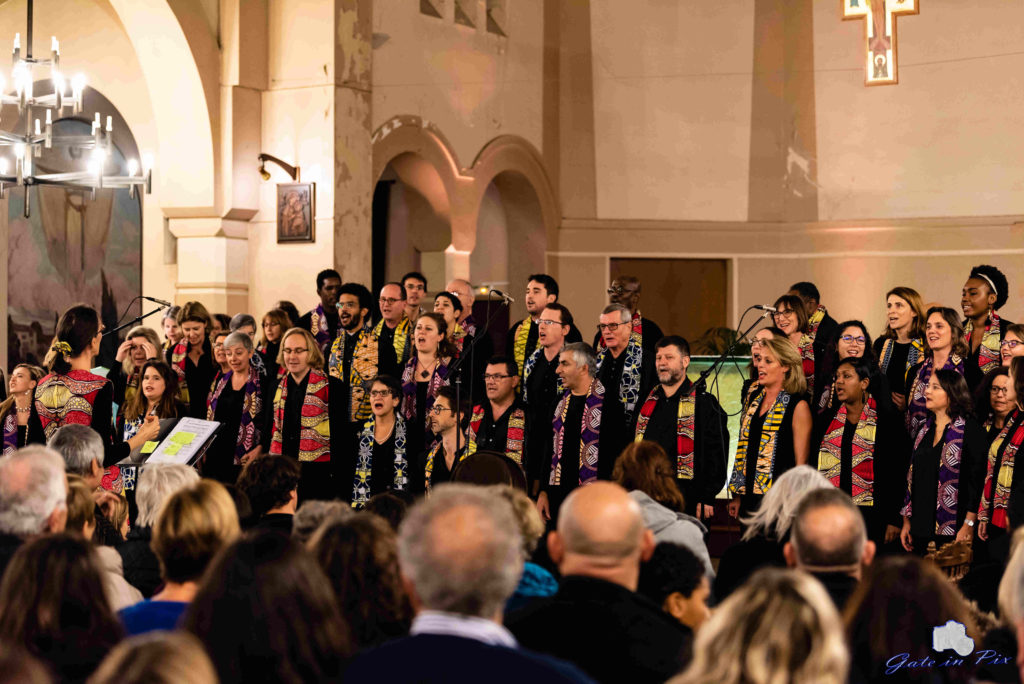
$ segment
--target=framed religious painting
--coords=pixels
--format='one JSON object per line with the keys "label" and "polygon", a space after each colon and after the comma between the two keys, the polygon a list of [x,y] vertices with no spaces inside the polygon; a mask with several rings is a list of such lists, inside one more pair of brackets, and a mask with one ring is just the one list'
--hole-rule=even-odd
{"label": "framed religious painting", "polygon": [[315,242],[314,218],[315,214],[315,183],[286,183],[277,185],[277,243],[294,242]]}

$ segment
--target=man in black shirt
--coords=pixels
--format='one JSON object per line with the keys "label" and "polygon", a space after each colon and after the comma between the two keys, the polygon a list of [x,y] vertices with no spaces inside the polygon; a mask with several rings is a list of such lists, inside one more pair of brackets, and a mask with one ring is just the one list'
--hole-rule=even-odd
{"label": "man in black shirt", "polygon": [[382,318],[372,331],[378,340],[378,353],[377,366],[379,374],[394,377],[401,377],[402,368],[409,357],[411,346],[410,334],[411,330],[410,320],[405,316],[406,291],[399,283],[389,282],[382,287],[379,297],[379,307]]}
{"label": "man in black shirt", "polygon": [[[816,359],[828,360],[829,355],[825,352],[838,331],[838,322],[828,314],[827,309],[820,304],[820,293],[817,287],[811,282],[802,281],[793,284],[787,294],[798,296],[804,301],[808,319],[814,316],[820,310],[823,316],[818,326],[813,346]],[[823,367],[822,371],[830,376],[833,369]],[[819,376],[817,368],[814,375]]]}
{"label": "man in black shirt", "polygon": [[[529,317],[511,326],[506,338],[505,354],[513,358],[520,370],[524,369],[525,363],[537,347],[538,341],[538,319],[546,306],[558,301],[559,289],[557,281],[547,274],[534,274],[529,277],[524,300]],[[570,330],[566,337],[568,342],[580,342],[582,338],[578,330],[570,323]]]}
{"label": "man in black shirt", "polygon": [[[641,293],[641,285],[639,279],[633,276],[619,276],[612,281],[608,290],[609,305],[620,304],[629,310],[631,327],[639,322],[640,326],[641,343],[646,351],[653,353],[654,345],[663,335],[659,326],[653,321],[640,315],[639,304]],[[600,330],[594,339],[594,347],[600,352],[605,345]]]}
{"label": "man in black shirt", "polygon": [[337,309],[338,291],[342,284],[340,275],[335,269],[327,269],[318,273],[316,281],[317,285],[317,293],[320,298],[320,302],[317,307],[303,315],[298,325],[312,333],[320,346],[322,353],[326,356],[335,338],[339,333],[339,315]]}
{"label": "man in black shirt", "polygon": [[556,302],[544,307],[538,322],[538,348],[527,358],[522,374],[523,400],[527,408],[527,419],[532,428],[527,447],[527,463],[525,468],[531,495],[537,495],[542,477],[545,473],[545,456],[550,461],[552,433],[550,427],[554,409],[564,393],[564,387],[556,371],[559,356],[573,323],[573,316],[566,307]]}
{"label": "man in black shirt", "polygon": [[527,420],[524,405],[516,396],[515,390],[519,382],[519,374],[514,361],[506,357],[499,356],[489,359],[483,376],[487,400],[473,408],[469,436],[469,453],[486,450],[503,453],[523,468],[527,429]]}
{"label": "man in black shirt", "polygon": [[425,311],[420,304],[427,290],[427,278],[421,273],[413,271],[405,274],[400,281],[401,286],[405,291],[405,316],[414,322],[417,317]]}
{"label": "man in black shirt", "polygon": [[598,329],[605,347],[597,356],[597,377],[605,388],[606,393],[602,418],[602,435],[607,437],[614,459],[632,439],[634,419],[649,388],[653,386],[655,381],[653,353],[637,342],[631,334],[631,314],[628,308],[620,304],[609,304],[602,312]]}
{"label": "man in black shirt", "polygon": [[369,326],[369,312],[372,305],[372,295],[363,285],[347,282],[338,289],[338,301],[339,321],[344,334],[338,336],[332,346],[326,363],[330,375],[342,381],[347,399],[350,403],[349,420],[364,421],[370,417],[369,398],[365,393],[363,385],[377,375],[377,342]]}
{"label": "man in black shirt", "polygon": [[700,518],[711,518],[716,495],[725,484],[729,438],[725,415],[714,396],[704,392],[697,394],[686,374],[690,361],[689,343],[681,336],[667,336],[658,341],[655,348],[655,361],[658,383],[637,411],[635,438],[656,442],[664,448],[676,471],[676,482],[684,498],[687,513]]}

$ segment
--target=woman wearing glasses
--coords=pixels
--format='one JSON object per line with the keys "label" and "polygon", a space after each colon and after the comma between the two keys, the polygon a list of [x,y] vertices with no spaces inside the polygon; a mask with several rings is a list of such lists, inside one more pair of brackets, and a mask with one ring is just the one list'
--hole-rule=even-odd
{"label": "woman wearing glasses", "polygon": [[[839,363],[848,358],[862,358],[873,368],[877,369],[877,362],[873,352],[872,341],[862,321],[851,320],[838,324],[835,338],[830,341],[822,365],[821,379],[812,407],[816,415],[828,415],[838,410],[840,401],[836,396],[835,379]],[[868,390],[876,401],[881,401],[887,408],[891,402],[889,386],[885,376],[874,372],[871,377],[871,385]]]}
{"label": "woman wearing glasses", "polygon": [[447,338],[447,325],[443,315],[436,313],[425,313],[416,320],[413,333],[414,352],[404,367],[401,380],[403,389],[402,412],[408,427],[409,448],[415,453],[420,453],[427,445],[427,415],[433,405],[439,389],[450,384],[449,377],[449,367],[456,352]]}
{"label": "woman wearing glasses", "polygon": [[[986,472],[978,513],[979,524],[978,537],[987,542],[989,555],[995,560],[1005,560],[1008,555],[1009,533],[1024,523],[1024,504],[1019,493],[1020,485],[1016,484],[1014,470],[1015,456],[1024,439],[1024,357],[1014,357],[1009,368],[1008,383],[1001,385],[1002,391],[993,391],[993,399],[999,394],[1009,409],[1002,428],[988,449]],[[994,381],[993,388],[997,387]]]}
{"label": "woman wearing glasses", "polygon": [[276,363],[285,373],[276,384],[272,408],[269,450],[272,455],[284,455],[300,461],[299,499],[330,499],[340,494],[344,497],[348,496],[347,481],[333,482],[345,445],[338,444],[333,450],[336,454],[332,460],[332,423],[337,426],[336,431],[339,435],[347,414],[344,401],[331,403],[331,396],[343,397],[347,395],[338,379],[329,377],[323,371],[324,361],[320,347],[310,331],[298,327],[287,330],[281,338]]}
{"label": "woman wearing glasses", "polygon": [[808,395],[814,397],[815,387],[815,374],[820,362],[815,360],[815,343],[818,326],[823,316],[820,312],[816,313],[814,319],[808,317],[804,301],[799,296],[787,294],[778,298],[774,305],[777,311],[773,315],[776,327],[780,328],[799,351]]}
{"label": "woman wearing glasses", "polygon": [[1004,336],[1000,343],[1001,366],[1008,367],[1012,358],[1016,356],[1024,356],[1024,324],[1011,324],[1007,328]]}
{"label": "woman wearing glasses", "polygon": [[1001,365],[1001,343],[1011,322],[1001,319],[997,312],[1007,301],[1009,288],[1005,275],[996,267],[989,265],[979,265],[972,269],[962,289],[961,305],[964,316],[964,339],[968,349],[964,362],[965,379],[972,391],[980,385],[985,373]]}
{"label": "woman wearing glasses", "polygon": [[887,317],[884,332],[875,342],[874,353],[879,362],[880,370],[887,378],[891,391],[891,398],[894,406],[902,412],[906,407],[905,387],[909,370],[923,359],[926,315],[920,294],[908,287],[898,286],[891,289],[886,296]]}
{"label": "woman wearing glasses", "polygon": [[359,436],[356,466],[350,494],[352,507],[361,510],[372,496],[388,491],[405,492],[409,490],[409,457],[406,424],[405,420],[398,410],[402,399],[402,385],[397,379],[389,376],[377,376],[369,382],[369,391],[372,416],[364,425]]}

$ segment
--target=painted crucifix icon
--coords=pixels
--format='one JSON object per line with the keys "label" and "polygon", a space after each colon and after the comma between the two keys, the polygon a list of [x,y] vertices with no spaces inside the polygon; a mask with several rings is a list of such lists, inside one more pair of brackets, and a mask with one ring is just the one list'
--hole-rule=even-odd
{"label": "painted crucifix icon", "polygon": [[865,85],[885,85],[898,83],[897,70],[897,45],[896,16],[903,14],[915,14],[919,12],[918,0],[841,0],[843,19],[864,19],[866,39]]}

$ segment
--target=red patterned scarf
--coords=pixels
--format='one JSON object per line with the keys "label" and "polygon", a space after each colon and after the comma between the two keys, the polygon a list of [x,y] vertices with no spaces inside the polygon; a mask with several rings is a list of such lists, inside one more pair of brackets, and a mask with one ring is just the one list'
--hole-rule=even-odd
{"label": "red patterned scarf", "polygon": [[[977,518],[983,522],[988,522],[1003,529],[1009,529],[1008,508],[1014,474],[1016,452],[1024,441],[1024,413],[1017,409],[1007,418],[1004,427],[993,442],[988,452],[986,476]],[[1002,456],[999,460],[999,453],[1002,448]],[[999,461],[997,473],[997,460]]]}
{"label": "red patterned scarf", "polygon": [[[506,438],[505,452],[508,457],[513,459],[518,465],[523,466],[523,453],[525,437],[525,411],[520,407],[514,406],[509,417]],[[467,455],[477,452],[477,437],[485,417],[485,409],[483,405],[478,405],[474,407],[471,417]]]}
{"label": "red patterned scarf", "polygon": [[71,370],[65,375],[50,373],[39,382],[35,391],[36,407],[46,438],[51,438],[58,428],[66,424],[78,424],[90,426],[92,422],[93,407],[97,394],[109,380],[85,370]]}
{"label": "red patterned scarf", "polygon": [[[877,407],[874,399],[868,395],[858,420],[852,443],[851,479],[852,485],[851,495],[855,504],[863,506],[873,506],[873,456],[877,427]],[[830,422],[818,455],[818,471],[836,487],[840,487],[842,455],[842,444],[848,416],[848,409],[844,402]]]}
{"label": "red patterned scarf", "polygon": [[[679,400],[677,415],[677,479],[683,479],[692,480],[694,476],[694,453],[695,397],[689,382],[684,387],[680,387],[678,391],[683,393]],[[634,441],[639,442],[643,440],[651,417],[659,400],[665,397],[663,387],[659,384],[650,393],[641,408],[638,418]]]}
{"label": "red patterned scarf", "polygon": [[[327,378],[315,370],[310,370],[300,414],[299,431],[300,429],[298,460],[302,462],[329,462],[331,458],[331,438],[328,407],[329,398],[328,393],[329,382]],[[286,376],[280,380],[274,399],[274,425],[270,453],[274,455],[281,455],[283,446],[283,434],[285,419],[285,408],[288,396],[288,380]]]}

